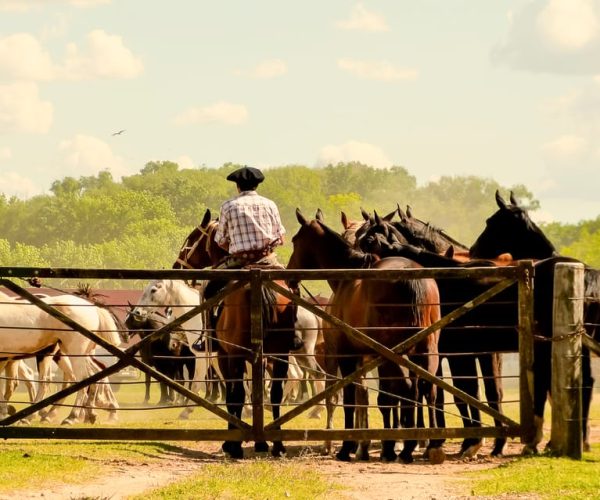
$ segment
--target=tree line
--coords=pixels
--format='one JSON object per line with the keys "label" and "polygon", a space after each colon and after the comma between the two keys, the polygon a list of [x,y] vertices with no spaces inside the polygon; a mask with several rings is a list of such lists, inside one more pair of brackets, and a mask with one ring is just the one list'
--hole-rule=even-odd
{"label": "tree line", "polygon": [[[235,185],[225,180],[227,174],[241,165],[227,163],[218,168],[200,168],[182,169],[173,161],[148,162],[138,173],[115,181],[109,172],[104,171],[94,176],[76,178],[68,177],[53,182],[49,193],[24,200],[0,194],[0,266],[13,266],[155,269],[171,267],[186,236],[199,223],[208,207],[216,218],[222,202],[235,194]],[[525,185],[502,186],[493,180],[474,176],[446,176],[421,186],[417,186],[416,177],[400,166],[378,169],[354,161],[317,169],[299,165],[290,165],[271,168],[265,171],[266,180],[259,188],[260,193],[274,200],[279,207],[288,235],[286,244],[280,252],[280,260],[285,263],[291,251],[290,239],[297,229],[295,211],[298,206],[307,217],[312,217],[318,208],[324,212],[328,225],[341,231],[340,215],[343,210],[350,219],[361,219],[361,208],[368,212],[389,213],[398,206],[404,209],[410,205],[413,215],[442,229],[469,247],[484,226],[486,218],[496,210],[495,193],[498,188],[506,197],[511,190],[523,206],[532,210],[539,207],[539,203]],[[578,258],[593,266],[600,267],[600,217],[575,224],[552,223],[541,226],[561,253]]]}

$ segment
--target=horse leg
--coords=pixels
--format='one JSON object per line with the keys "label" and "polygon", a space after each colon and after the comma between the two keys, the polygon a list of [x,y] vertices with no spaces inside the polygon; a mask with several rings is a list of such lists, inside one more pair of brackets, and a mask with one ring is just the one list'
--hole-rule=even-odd
{"label": "horse leg", "polygon": [[[355,420],[354,428],[359,428],[368,429],[369,392],[364,377],[361,377],[360,380],[355,383],[355,397],[356,401]],[[370,440],[360,440],[358,444],[355,456],[356,459],[362,461],[369,461],[369,454]]]}
{"label": "horse leg", "polygon": [[551,359],[551,347],[549,342],[538,342],[534,344],[534,364],[533,369],[535,377],[534,392],[534,427],[533,432],[526,443],[522,451],[524,455],[536,454],[538,451],[537,447],[543,438],[544,407],[551,387],[551,365],[546,361]]}
{"label": "horse leg", "polygon": [[[409,377],[409,382],[402,382],[405,386],[404,390],[406,395],[401,404],[401,420],[404,428],[414,428],[416,421],[416,403],[418,400],[417,378],[413,375]],[[406,464],[414,462],[413,453],[417,445],[417,440],[404,440],[402,449],[399,454],[399,458],[401,462]]]}
{"label": "horse leg", "polygon": [[[384,429],[397,428],[399,424],[398,410],[399,400],[394,394],[401,394],[398,389],[402,375],[398,366],[392,363],[387,362],[378,367],[379,379],[379,386],[380,390],[378,394],[377,401],[378,407],[382,415]],[[396,443],[394,440],[383,440],[381,444],[381,452],[380,457],[382,461],[389,462],[393,462],[398,458],[394,448]]]}
{"label": "horse leg", "polygon": [[[440,387],[435,386],[430,389],[434,391],[434,402],[431,402],[429,408],[429,414],[430,422],[435,422],[435,426],[439,428],[445,428],[445,416],[444,405],[445,401],[444,392]],[[445,439],[440,439],[430,440],[423,457],[428,459],[433,463],[442,463],[445,459],[445,454],[443,450]],[[436,375],[438,378],[442,378],[443,375],[441,361],[437,364]],[[430,451],[435,450],[433,457],[430,457]]]}
{"label": "horse leg", "polygon": [[[144,405],[149,405],[150,397],[151,378],[150,374],[146,373],[145,374],[145,394],[143,402]],[[162,394],[162,389],[161,392]],[[162,400],[162,395],[161,398]]]}
{"label": "horse leg", "polygon": [[589,452],[591,448],[589,440],[590,434],[589,424],[588,420],[593,391],[594,379],[592,376],[591,367],[591,361],[589,349],[585,348],[582,351],[582,418],[583,440],[583,451]]}
{"label": "horse leg", "polygon": [[[273,376],[271,385],[270,398],[272,406],[272,414],[274,420],[279,418],[283,393],[283,386],[288,370],[287,356],[281,355],[273,364]],[[280,457],[285,455],[286,451],[285,447],[281,441],[274,441],[271,453],[274,457]]]}
{"label": "horse leg", "polygon": [[[224,375],[226,383],[226,405],[229,413],[241,419],[245,396],[245,392],[243,379],[245,371],[245,361],[227,356],[221,356],[219,360],[221,371]],[[222,445],[222,449],[225,454],[231,458],[238,459],[243,458],[243,451],[241,441],[225,441]],[[228,429],[236,429],[235,425],[228,423]]]}
{"label": "horse leg", "polygon": [[[448,357],[451,372],[454,386],[459,389],[475,398],[479,398],[477,374],[475,356],[471,355],[454,355]],[[454,400],[460,414],[465,428],[476,427],[480,427],[480,413],[478,409],[472,407],[455,395]],[[474,456],[480,448],[482,443],[480,438],[464,438],[459,454],[464,458],[470,458]]]}
{"label": "horse leg", "polygon": [[[429,428],[437,428],[441,426],[437,420],[438,411],[437,402],[438,389],[436,385],[424,379],[420,379],[418,387],[419,395],[420,399],[422,399],[421,395],[424,395],[427,402],[428,408]],[[443,463],[446,457],[442,447],[444,440],[436,439],[432,439],[428,445],[426,454],[431,464],[437,465]],[[430,374],[437,374],[440,370],[439,356],[433,355],[428,355],[422,361],[422,365]]]}
{"label": "horse leg", "polygon": [[[488,406],[502,414],[503,387],[502,386],[502,354],[497,353],[482,355],[478,357],[483,379],[485,393]],[[501,456],[506,442],[506,438],[495,438],[494,445],[491,456]],[[497,428],[503,426],[499,420],[494,419],[494,423]]]}
{"label": "horse leg", "polygon": [[[201,384],[205,383],[207,366],[205,357],[206,351],[201,351],[203,354],[199,356],[197,355],[185,361],[185,366],[187,367],[188,375],[191,380],[189,386],[189,390],[198,395]],[[179,416],[179,419],[187,420],[194,409],[191,405],[182,410]],[[186,397],[185,401],[189,405],[189,400]]]}
{"label": "horse leg", "polygon": [[[345,429],[354,429],[354,418],[356,403],[356,384],[350,383],[343,388],[343,397],[344,423]],[[337,460],[350,462],[350,454],[355,452],[358,444],[354,441],[344,440],[340,449],[335,456]],[[340,358],[339,365],[342,377],[344,378],[352,373],[356,368],[358,359],[354,358]]]}

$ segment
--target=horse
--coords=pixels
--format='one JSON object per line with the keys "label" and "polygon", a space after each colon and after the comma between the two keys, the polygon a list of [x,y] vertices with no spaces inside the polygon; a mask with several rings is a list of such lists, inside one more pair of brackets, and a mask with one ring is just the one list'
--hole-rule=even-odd
{"label": "horse", "polygon": [[[295,373],[297,377],[292,377],[286,382],[286,386],[284,390],[284,397],[293,390],[291,382],[294,378],[299,381],[299,392],[295,399],[287,398],[295,402],[302,399],[302,395],[306,381],[310,386],[313,395],[323,391],[325,384],[321,376],[325,374],[322,368],[316,360],[315,351],[317,343],[319,339],[322,343],[322,320],[315,314],[301,307],[297,309],[297,315],[295,323],[296,335],[303,340],[302,345],[299,350],[289,351],[293,357],[294,364],[290,358],[290,369],[294,366],[297,370]],[[310,418],[319,418],[323,407],[316,406],[310,414]]]}
{"label": "horse", "polygon": [[[171,339],[169,334],[152,337],[149,342],[145,342],[140,349],[140,356],[143,362],[153,367],[166,376],[174,380],[183,379],[183,368],[186,361],[176,357],[172,347]],[[132,336],[137,334],[142,339],[168,323],[172,320],[172,312],[170,308],[167,314],[157,311],[135,311],[131,303],[125,318],[125,325],[129,330]],[[161,396],[157,405],[164,405],[173,404],[175,399],[174,391],[163,382],[159,382]],[[145,372],[145,394],[143,404],[149,404],[150,398],[151,376]]]}
{"label": "horse", "polygon": [[[60,321],[26,300],[14,299],[0,291],[0,356],[4,359],[17,359],[27,357],[33,357],[40,352],[59,343],[61,352],[66,358],[71,369],[65,375],[65,381],[74,382],[85,378],[98,371],[89,357],[95,348],[95,343],[83,335],[75,332]],[[120,331],[112,314],[107,310],[97,306],[89,301],[77,296],[65,294],[40,299],[108,342],[116,346],[121,343]],[[78,391],[72,411],[63,421],[64,426],[78,421],[80,409],[84,408],[86,418],[93,422],[97,419],[93,407],[99,388],[95,386]],[[40,382],[40,387],[33,402],[37,402],[43,399],[47,384]],[[5,404],[0,406],[0,415],[6,415],[7,409]]]}
{"label": "horse", "polygon": [[[222,312],[215,326],[215,338],[219,347],[219,365],[227,386],[226,401],[229,413],[239,418],[242,414],[245,395],[243,380],[252,348],[250,341],[250,293],[246,287],[227,294],[222,301]],[[267,365],[272,375],[273,382],[270,388],[270,397],[274,419],[280,416],[280,405],[283,395],[283,382],[288,370],[288,353],[301,347],[304,341],[295,334],[296,308],[289,299],[263,287],[263,302],[264,352],[267,356]],[[208,267],[217,267],[229,254],[218,245],[213,237],[219,222],[211,219],[211,211],[207,209],[201,222],[186,238],[173,265],[174,269],[202,269]],[[226,441],[222,447],[223,451],[232,458],[243,458],[243,452],[240,441]],[[285,454],[285,447],[281,441],[275,441],[271,450],[272,456],[281,456]],[[261,452],[268,451],[268,444],[260,442],[255,444],[255,450]],[[233,424],[229,424],[229,428],[233,428]],[[303,330],[303,334],[309,330]]]}
{"label": "horse", "polygon": [[[494,261],[484,260],[470,261],[464,259],[464,245],[460,246],[462,257],[457,261],[454,252],[454,246],[459,243],[441,230],[412,217],[409,208],[406,215],[398,208],[401,219],[400,223],[391,223],[391,217],[381,218],[376,214],[370,220],[369,227],[363,230],[358,243],[361,250],[373,252],[381,256],[403,256],[414,260],[425,267],[485,267],[510,264],[511,260]],[[474,318],[472,313],[441,332],[439,348],[441,357],[447,358],[454,385],[474,397],[478,398],[477,372],[475,362],[480,364],[486,398],[491,408],[501,413],[501,404],[503,395],[502,382],[502,354],[484,346],[479,352],[473,352],[473,346],[477,345],[479,337],[473,338],[473,331],[465,328],[457,330],[459,324],[473,324]],[[456,303],[463,303],[489,288],[485,280],[468,279],[437,280],[442,300],[442,314],[446,315],[454,309]],[[508,309],[499,315],[498,309],[483,305],[478,311],[486,311],[478,321],[483,321],[483,325],[498,326],[498,315],[502,325],[509,326],[507,322],[515,319]],[[480,410],[456,397],[455,402],[458,408],[465,427],[480,426]],[[477,438],[466,438],[461,445],[460,455],[467,458],[475,455],[483,443]],[[506,438],[496,438],[491,454],[495,456],[501,455],[506,442]],[[445,395],[440,391],[438,397],[441,406]],[[489,336],[500,333],[485,329]],[[400,226],[403,227],[401,238],[397,238]],[[445,416],[441,414],[438,419],[445,420]],[[419,242],[413,246],[408,241]],[[496,427],[501,424],[495,420]]]}
{"label": "horse", "polygon": [[[398,279],[394,280],[354,280],[328,281],[333,293],[329,313],[356,328],[366,329],[365,335],[389,348],[406,339],[406,334],[399,333],[399,329],[428,327],[440,318],[438,289],[433,279]],[[338,234],[318,219],[307,221],[297,208],[296,215],[300,228],[292,239],[293,249],[287,269],[342,269],[368,267],[376,269],[405,269],[418,266],[413,262],[402,258],[380,259],[374,255],[356,251]],[[415,403],[421,390],[425,393],[429,403],[431,427],[436,427],[436,416],[433,410],[436,396],[436,387],[402,369],[398,364],[387,361],[379,366],[380,380],[380,391],[378,395],[378,405],[382,414],[385,428],[391,428],[391,408],[397,405],[399,400],[406,406],[406,401],[412,401],[412,406],[405,408],[403,422],[406,427],[415,427]],[[375,353],[368,347],[335,328],[327,328],[325,334],[327,385],[331,385],[339,367],[342,377],[348,376]],[[439,332],[435,331],[408,351],[408,356],[434,376],[437,371],[438,359],[437,346]],[[364,388],[350,384],[345,386],[343,391],[345,428],[354,428],[355,406],[359,397],[367,402]],[[395,440],[383,440],[381,458],[387,462],[398,458],[394,449]],[[406,440],[399,456],[404,463],[412,463],[416,440]],[[356,443],[346,440],[336,455],[337,460],[348,461],[356,448]],[[445,459],[441,447],[434,442],[429,457],[432,463],[440,463]],[[356,454],[358,459],[368,460],[368,443],[362,443]],[[363,426],[367,426],[365,411]],[[329,417],[327,424],[331,428],[331,422]]]}
{"label": "horse", "polygon": [[[519,205],[512,192],[508,204],[497,190],[495,196],[498,210],[487,219],[485,228],[470,248],[471,256],[487,259],[503,253],[511,253],[515,259],[542,259],[535,266],[534,310],[536,315],[542,318],[538,326],[539,334],[550,339],[552,335],[552,315],[554,264],[561,262],[581,262],[576,259],[561,256],[545,234],[531,219],[526,209]],[[550,391],[551,381],[551,342],[536,341],[534,345],[535,400],[534,411],[539,441],[543,422],[543,413],[547,395]],[[585,265],[584,269],[584,324],[587,334],[596,339],[600,337],[598,325],[600,324],[600,271]],[[589,439],[588,418],[594,380],[591,373],[590,351],[584,346],[582,353],[582,397],[583,435],[584,449],[589,450]]]}
{"label": "horse", "polygon": [[[191,287],[181,280],[162,279],[164,280],[151,280],[144,289],[136,305],[132,311],[132,315],[146,316],[153,312],[160,311],[166,307],[171,307],[173,311],[173,318],[178,318],[200,304],[203,300],[202,295],[198,289]],[[188,370],[191,382],[190,388],[192,392],[198,393],[201,385],[205,383],[208,366],[214,365],[216,355],[209,352],[206,349],[204,321],[202,315],[198,314],[182,324],[182,329],[171,333],[170,336],[171,342],[182,343],[186,345],[193,354],[195,363],[193,368]],[[179,419],[188,419],[193,409],[190,405],[180,413]],[[203,348],[199,349],[200,344]]]}

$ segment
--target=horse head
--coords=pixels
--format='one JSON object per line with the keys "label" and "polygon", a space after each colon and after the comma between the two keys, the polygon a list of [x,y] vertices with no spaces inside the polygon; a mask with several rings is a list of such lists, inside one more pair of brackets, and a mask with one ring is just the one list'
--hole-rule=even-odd
{"label": "horse head", "polygon": [[542,259],[557,255],[556,249],[537,225],[531,219],[527,211],[517,204],[513,194],[511,192],[511,203],[507,203],[497,190],[495,197],[498,210],[487,219],[485,228],[470,249],[470,256],[477,258],[492,259],[499,255],[509,253],[515,260],[527,258]]}
{"label": "horse head", "polygon": [[218,224],[218,220],[211,220],[211,210],[207,208],[205,214],[200,224],[192,230],[184,242],[180,250],[177,258],[173,266],[174,269],[200,269],[215,265],[227,255],[226,251],[219,247],[214,238]]}

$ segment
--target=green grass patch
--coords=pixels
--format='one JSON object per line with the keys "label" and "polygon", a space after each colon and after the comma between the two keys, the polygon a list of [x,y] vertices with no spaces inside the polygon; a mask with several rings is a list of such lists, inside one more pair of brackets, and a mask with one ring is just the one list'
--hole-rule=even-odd
{"label": "green grass patch", "polygon": [[468,474],[477,479],[472,489],[472,495],[499,495],[536,494],[545,499],[597,499],[600,491],[600,445],[595,445],[590,453],[585,453],[582,461],[573,460],[566,458],[554,458],[547,456],[520,458],[508,464],[489,471]]}
{"label": "green grass patch", "polygon": [[68,483],[85,483],[96,477],[106,463],[124,462],[133,463],[145,463],[164,459],[166,454],[179,452],[179,447],[165,443],[127,442],[37,441],[11,441],[0,443],[0,492],[13,491],[23,489],[38,490],[51,484]]}
{"label": "green grass patch", "polygon": [[47,488],[50,484],[67,483],[82,483],[94,477],[100,472],[100,468],[97,464],[78,458],[44,452],[39,453],[32,450],[26,451],[16,448],[7,451],[3,445],[0,455],[0,491],[5,492],[26,489],[37,490]]}
{"label": "green grass patch", "polygon": [[231,462],[220,464],[211,464],[200,467],[193,476],[166,487],[146,492],[132,499],[236,499],[240,498],[261,500],[278,498],[307,499],[324,498],[335,491],[340,491],[342,487],[325,479],[313,468],[272,460],[255,460],[240,462]]}

